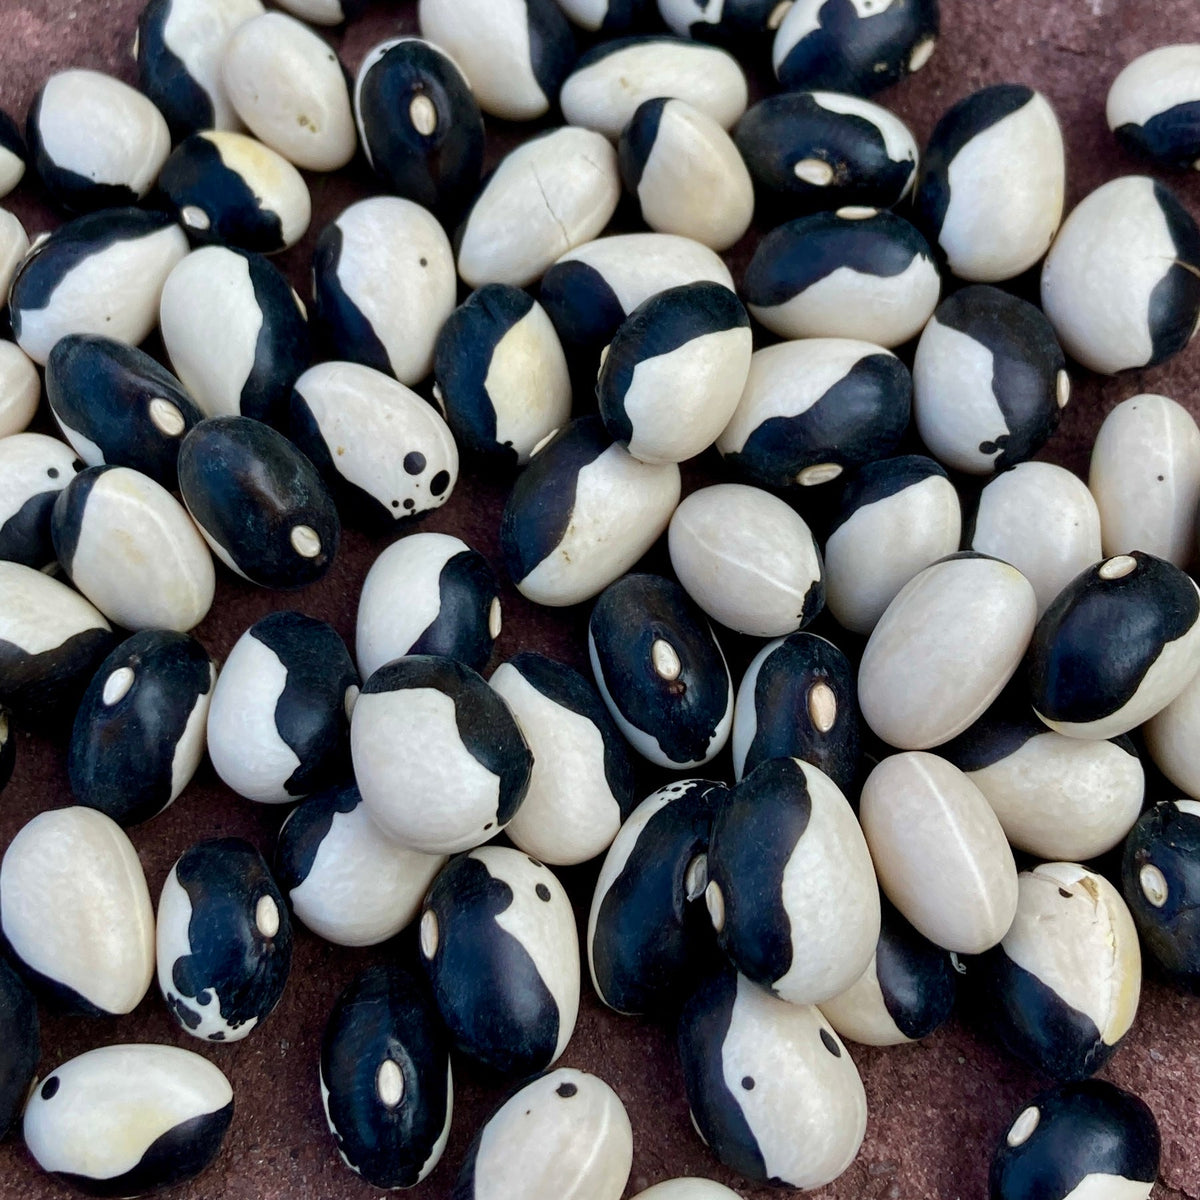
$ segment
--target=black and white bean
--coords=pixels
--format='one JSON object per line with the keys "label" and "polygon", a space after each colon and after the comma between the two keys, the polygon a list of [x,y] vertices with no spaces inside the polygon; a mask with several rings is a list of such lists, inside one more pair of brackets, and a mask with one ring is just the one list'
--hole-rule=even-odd
{"label": "black and white bean", "polygon": [[422,531],[397,540],[385,549],[372,564],[360,592],[356,629],[356,661],[364,680],[387,662],[408,655],[435,655],[460,660],[478,672],[484,670],[501,627],[499,585],[493,570],[484,556],[453,535]]}
{"label": "black and white bean", "polygon": [[241,23],[228,37],[221,59],[222,82],[231,105],[253,134],[262,142],[299,168],[316,172],[334,171],[346,165],[356,152],[357,140],[346,72],[328,44],[301,21],[282,13],[265,13]]}
{"label": "black and white bean", "polygon": [[260,255],[224,246],[208,246],[189,253],[167,277],[158,310],[162,338],[176,375],[206,417],[238,414],[281,426],[285,418],[292,384],[309,363],[310,345],[305,310],[280,270]]}
{"label": "black and white bean", "polygon": [[574,419],[538,451],[515,483],[502,517],[500,536],[505,569],[521,594],[536,603],[555,607],[576,604],[591,598],[631,568],[664,532],[680,499],[681,481],[677,464],[650,465],[640,462],[609,438],[598,415]]}
{"label": "black and white bean", "polygon": [[1163,560],[1137,551],[1094,565],[1074,579],[1044,613],[1033,636],[1025,669],[1034,708],[1042,722],[1071,738],[1106,739],[1125,733],[1154,716],[1184,691],[1200,669],[1200,590],[1184,572]]}
{"label": "black and white bean", "polygon": [[41,394],[41,381],[36,367],[27,354],[12,341],[0,340],[0,438],[5,438],[24,431],[32,421],[37,409]]}
{"label": "black and white bean", "polygon": [[576,1024],[581,984],[578,938],[570,900],[551,870],[525,854],[509,847],[483,846],[450,860],[434,881],[424,903],[419,930],[420,955],[439,1012],[456,1049],[500,1075],[521,1078],[546,1069],[564,1052]]}
{"label": "black and white bean", "polygon": [[311,216],[311,198],[306,184],[296,168],[274,150],[254,138],[238,132],[207,130],[185,137],[166,160],[159,178],[159,190],[195,245],[224,244],[269,255],[294,245],[306,232]]}
{"label": "black and white bean", "polygon": [[795,1005],[815,1004],[841,994],[869,967],[881,931],[879,894],[867,844],[854,813],[840,789],[819,769],[798,759],[772,759],[751,770],[716,809],[707,860],[706,904],[721,948],[744,976]]}
{"label": "black and white bean", "polygon": [[445,232],[433,214],[410,200],[381,195],[349,205],[319,236],[313,258],[314,326],[333,357],[363,364],[395,376],[402,384],[415,385],[429,374],[440,329],[453,310],[457,293],[454,254]]}
{"label": "black and white bean", "polygon": [[523,651],[497,668],[488,683],[505,700],[521,728],[534,758],[527,794],[505,832],[518,848],[550,866],[572,865],[592,859],[608,848],[634,804],[634,777],[627,744],[592,684],[572,668],[536,653]]}
{"label": "black and white bean", "polygon": [[775,35],[772,58],[776,75],[784,89],[823,88],[861,95],[870,95],[921,69],[933,55],[939,30],[938,0],[798,0],[789,8]]}
{"label": "black and white bean", "polygon": [[760,204],[789,216],[815,210],[835,210],[845,207],[891,208],[910,193],[917,173],[918,148],[912,131],[889,110],[857,96],[828,91],[800,91],[766,97],[747,111],[735,129],[734,140],[753,178]]}
{"label": "black and white bean", "polygon": [[1018,878],[1015,863],[1002,827],[983,793],[964,773],[943,758],[924,752],[907,752],[884,758],[869,775],[860,796],[859,816],[880,885],[887,898],[921,934],[940,947],[961,954],[978,954],[999,943],[1011,926],[1018,902]]}
{"label": "black and white bean", "polygon": [[1200,429],[1189,411],[1170,397],[1141,393],[1119,404],[1106,415],[1093,443],[1088,483],[1099,513],[1103,554],[1110,556],[1141,550],[1186,568],[1196,552],[1196,520],[1200,494]]}
{"label": "black and white bean", "polygon": [[1200,160],[1200,49],[1195,43],[1159,46],[1137,57],[1125,66],[1111,84],[1106,101],[1107,124],[1123,148],[1163,166],[1184,169],[1194,168]]}
{"label": "black and white bean", "polygon": [[390,191],[449,217],[457,216],[477,191],[483,164],[484,130],[480,110],[470,86],[452,57],[439,47],[420,38],[400,37],[376,45],[365,56],[355,81],[353,99],[358,136],[368,163]]}
{"label": "black and white bean", "polygon": [[852,667],[844,654],[830,640],[804,631],[766,644],[750,663],[738,689],[731,743],[735,779],[739,780],[769,760],[779,758],[799,759],[818,767],[843,791],[851,794],[860,770],[861,722]]}
{"label": "black and white bean", "polygon": [[857,693],[864,718],[875,734],[890,745],[905,750],[925,750],[942,744],[968,728],[993,702],[1021,665],[1037,621],[1037,600],[1031,584],[1013,566],[985,556],[969,553],[946,558],[919,572],[897,593],[872,631],[860,664]]}
{"label": "black and white bean", "polygon": [[451,659],[420,655],[395,660],[376,670],[365,683],[351,716],[351,740],[354,774],[368,810],[384,833],[410,848],[430,854],[452,854],[484,843],[506,826],[516,812],[528,788],[533,758],[513,715],[499,695],[470,667]]}
{"label": "black and white bean", "polygon": [[1087,368],[1105,374],[1162,363],[1186,347],[1200,319],[1200,230],[1182,203],[1165,185],[1146,176],[1127,176],[1110,181],[1085,197],[1067,217],[1044,262],[1041,279],[1041,304],[1066,352]]}
{"label": "black and white bean", "polygon": [[595,604],[588,625],[588,653],[599,692],[622,733],[638,753],[657,765],[677,770],[690,769],[709,761],[724,748],[732,726],[734,693],[725,657],[701,610],[675,581],[648,574],[632,574],[608,586]]}
{"label": "black and white bean", "polygon": [[717,251],[725,251],[742,237],[750,225],[754,209],[754,192],[750,174],[733,140],[712,117],[683,100],[658,97],[642,103],[620,135],[619,160],[624,187],[637,199],[643,221],[653,230],[692,238]]}
{"label": "black and white bean", "polygon": [[1062,132],[1053,109],[1042,94],[1025,85],[997,84],[972,93],[948,109],[935,128],[923,158],[914,198],[917,222],[944,256],[950,271],[961,279],[989,283],[1013,278],[1037,263],[1048,250],[1063,217],[1066,167]]}
{"label": "black and white bean", "polygon": [[751,314],[772,332],[786,338],[858,338],[890,348],[909,340],[922,330],[937,305],[942,282],[929,245],[913,225],[887,210],[845,208],[801,217],[776,228],[760,241],[743,280],[743,295]]}
{"label": "black and white bean", "polygon": [[708,0],[658,0],[658,13],[676,35],[713,43],[739,45],[746,39],[775,30],[782,18],[780,0],[723,0],[715,5]]}
{"label": "black and white bean", "polygon": [[74,333],[58,340],[48,358],[45,372],[47,400],[61,432],[87,466],[114,465],[132,467],[169,489],[175,487],[177,457],[183,437],[204,415],[176,378],[143,351],[107,337]]}
{"label": "black and white bean", "polygon": [[179,484],[184,503],[216,557],[237,574],[262,587],[299,588],[320,579],[333,563],[341,535],[336,507],[315,467],[293,444],[269,426],[245,416],[218,416],[202,421],[185,436],[178,459]]}
{"label": "black and white bean", "polygon": [[77,803],[100,810],[125,827],[150,819],[174,802],[195,775],[205,752],[207,718],[218,672],[201,643],[184,634],[163,630],[146,630],[122,642],[101,664],[76,711],[67,758],[68,779]]}
{"label": "black and white bean", "polygon": [[535,119],[548,113],[576,57],[575,39],[565,15],[554,0],[420,0],[418,15],[422,36],[445,49],[461,68],[485,113],[518,122]]}
{"label": "black and white bean", "polygon": [[244,798],[267,804],[286,804],[340,781],[350,773],[347,751],[348,723],[358,691],[358,675],[338,634],[329,624],[295,611],[276,611],[255,622],[235,643],[217,680],[207,718],[207,743],[212,765],[225,784]]}
{"label": "black and white bean", "polygon": [[58,496],[75,476],[81,465],[72,448],[56,438],[37,433],[24,432],[0,439],[0,560],[15,562],[41,570],[55,562],[51,515]]}
{"label": "black and white bean", "polygon": [[52,512],[51,527],[57,560],[74,585],[112,622],[131,631],[150,629],[190,630],[207,615],[215,594],[215,569],[207,545],[185,509],[163,485],[129,467],[99,466],[79,472],[57,498]]}
{"label": "black and white bean", "polygon": [[714,484],[691,493],[676,509],[668,529],[668,545],[672,567],[683,588],[709,617],[740,633],[758,637],[780,637],[808,625],[824,605],[824,574],[819,550],[807,523],[786,503],[765,490],[737,483]]}
{"label": "black and white bean", "polygon": [[132,1012],[146,993],[153,978],[155,923],[148,887],[136,851],[124,831],[111,818],[91,808],[78,806],[43,811],[24,824],[6,849],[0,868],[0,927],[8,947],[39,996],[55,1011],[93,1016],[122,1015]]}
{"label": "black and white bean", "polygon": [[920,571],[958,550],[962,529],[960,497],[942,467],[929,458],[917,454],[866,462],[843,486],[827,532],[824,553],[826,600],[830,612],[845,629],[868,636],[902,587]]}
{"label": "black and white bean", "polygon": [[187,238],[169,214],[133,208],[119,208],[88,214],[62,225],[34,247],[14,276],[9,293],[9,312],[15,341],[36,364],[44,365],[53,347],[62,336],[74,333],[101,334],[134,346],[144,340],[157,322],[160,293],[169,274],[187,252]]}
{"label": "black and white bean", "polygon": [[708,971],[715,953],[714,933],[703,900],[707,879],[707,853],[713,816],[727,789],[721,784],[700,778],[668,783],[639,804],[625,821],[608,851],[598,876],[590,907],[586,934],[589,971],[597,995],[608,1007],[625,1014],[669,1011],[686,998]]}
{"label": "black and white bean", "polygon": [[442,324],[434,353],[435,397],[462,450],[496,467],[527,464],[535,448],[570,419],[572,391],[569,368],[559,337],[544,308],[525,291],[503,284],[489,284],[472,293]]}
{"label": "black and white bean", "polygon": [[416,918],[429,886],[446,861],[445,856],[427,855],[406,848],[384,836],[367,811],[357,787],[348,782],[303,800],[285,820],[280,830],[273,871],[297,919],[327,942],[354,947],[375,945],[396,935]]}
{"label": "black and white bean", "polygon": [[917,430],[931,454],[948,467],[974,475],[986,475],[1031,458],[1050,438],[1070,397],[1070,382],[1063,353],[1049,323],[1036,306],[993,287],[980,285],[962,289],[940,304],[922,332],[913,361],[913,414]]}
{"label": "black and white bean", "polygon": [[972,962],[968,974],[975,1016],[1009,1052],[1046,1076],[1077,1081],[1096,1073],[1111,1057],[1132,1026],[1140,997],[1142,973],[1137,930],[1120,892],[1102,876],[1073,863],[1053,862],[1041,864],[1019,875],[1019,896],[1014,922],[999,944]]}
{"label": "black and white bean", "polygon": [[867,1108],[862,1082],[847,1050],[817,1007],[783,1002],[727,967],[701,986],[685,1005],[679,1024],[679,1047],[688,1101],[695,1129],[721,1162],[749,1180],[806,1189],[821,1187],[838,1177],[855,1158],[866,1130]]}
{"label": "black and white bean", "polygon": [[762,488],[815,487],[837,478],[847,468],[869,463],[894,451],[907,428],[911,410],[912,378],[902,361],[881,345],[847,338],[812,337],[769,346],[754,353],[746,385],[733,416],[716,441],[717,449],[734,472]]}
{"label": "black and white bean", "polygon": [[453,1104],[452,1071],[447,1040],[425,991],[412,977],[396,966],[384,963],[361,971],[340,995],[326,1024],[320,1055],[320,1084],[326,1119],[343,1161],[367,1182],[379,1188],[411,1187],[424,1179],[440,1160],[449,1136]]}
{"label": "black and white bean", "polygon": [[226,837],[196,842],[177,859],[164,883],[157,910],[157,980],[165,1002],[179,1025],[194,1037],[215,1042],[236,1041],[246,1037],[268,1017],[281,998],[291,966],[292,934],[287,906],[261,854],[249,841]]}
{"label": "black and white bean", "polygon": [[187,1182],[204,1171],[217,1156],[233,1117],[234,1099],[229,1081],[216,1065],[187,1050],[164,1044],[115,1045],[98,1048],[66,1061],[40,1081],[24,1111],[23,1132],[26,1147],[42,1170],[91,1195],[141,1196]]}

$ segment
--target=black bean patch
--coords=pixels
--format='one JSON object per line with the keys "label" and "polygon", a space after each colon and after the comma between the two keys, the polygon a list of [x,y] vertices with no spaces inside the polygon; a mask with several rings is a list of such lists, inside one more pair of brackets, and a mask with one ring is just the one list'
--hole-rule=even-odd
{"label": "black bean patch", "polygon": [[43,1099],[48,1100],[52,1098],[58,1091],[60,1087],[60,1081],[58,1077],[50,1076],[43,1084],[41,1090],[41,1095]]}
{"label": "black bean patch", "polygon": [[545,902],[549,902],[551,898],[551,893],[549,888],[543,883],[538,883],[535,890],[539,899]]}
{"label": "black bean patch", "polygon": [[831,1034],[826,1029],[820,1029],[820,1036],[825,1047],[830,1053],[836,1057],[841,1057],[841,1049]]}
{"label": "black bean patch", "polygon": [[568,1082],[564,1082],[557,1087],[556,1094],[563,1098],[569,1098],[575,1096],[578,1090],[575,1084]]}
{"label": "black bean patch", "polygon": [[411,475],[418,475],[426,468],[426,459],[424,455],[416,450],[407,454],[403,461],[403,465],[406,472]]}

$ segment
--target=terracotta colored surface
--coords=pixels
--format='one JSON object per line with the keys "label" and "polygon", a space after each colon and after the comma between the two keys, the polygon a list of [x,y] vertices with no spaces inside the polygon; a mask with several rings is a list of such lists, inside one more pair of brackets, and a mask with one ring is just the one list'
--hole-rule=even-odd
{"label": "terracotta colored surface", "polygon": [[[184,1198],[357,1198],[373,1194],[339,1162],[325,1126],[316,1083],[316,1057],[323,1024],[336,995],[358,969],[389,955],[412,956],[410,937],[367,953],[337,949],[300,930],[291,982],[281,1006],[261,1030],[234,1046],[203,1045],[178,1031],[154,990],[131,1017],[115,1022],[45,1018],[42,1071],[97,1044],[142,1040],[182,1044],[216,1061],[233,1080],[237,1110],[231,1134],[214,1169],[174,1195]],[[1200,5],[1188,0],[943,0],[943,40],[931,63],[920,75],[880,98],[911,122],[922,143],[943,108],[975,87],[1004,80],[1033,84],[1048,94],[1063,121],[1070,150],[1070,203],[1108,178],[1140,169],[1116,149],[1103,120],[1107,84],[1129,58],[1165,41],[1200,41]],[[844,1177],[817,1195],[828,1200],[972,1200],[985,1194],[989,1154],[1012,1114],[1046,1082],[1011,1063],[956,1023],[922,1044],[890,1052],[853,1048],[866,1084],[871,1116],[863,1151]],[[587,987],[578,1026],[563,1062],[600,1073],[623,1097],[634,1123],[635,1159],[628,1195],[673,1174],[698,1174],[738,1182],[715,1163],[691,1130],[670,1031],[605,1013]],[[1159,1117],[1164,1143],[1162,1197],[1200,1196],[1200,1003],[1148,981],[1136,1029],[1105,1075],[1144,1096]],[[22,117],[39,82],[54,69],[83,64],[134,78],[129,50],[140,0],[0,0],[0,106]],[[350,530],[333,573],[321,584],[291,597],[260,592],[222,573],[215,612],[196,632],[212,653],[222,658],[249,623],[273,607],[293,606],[330,621],[352,643],[357,593],[369,564],[384,544]],[[173,809],[132,833],[155,897],[174,858],[195,839],[222,834],[245,835],[270,855],[283,812],[242,801],[223,788],[207,766]],[[1105,412],[1136,391],[1165,391],[1200,413],[1200,350],[1164,367],[1108,382],[1077,372],[1074,398],[1045,457],[1085,471],[1090,438]],[[71,802],[63,765],[64,742],[20,735],[16,775],[0,801],[0,846],[38,810]],[[529,646],[583,667],[584,611],[540,612],[505,588],[504,630],[493,663]],[[453,532],[496,559],[498,519],[507,484],[466,478],[449,504],[422,527]],[[434,1200],[449,1196],[464,1148],[504,1089],[480,1083],[466,1066],[457,1072],[455,1124],[444,1161],[414,1196]],[[350,201],[375,190],[363,167],[333,179],[312,177],[315,217],[309,237],[279,262],[303,292],[314,234]],[[351,29],[327,35],[352,72],[375,41],[415,27],[415,3],[377,0]],[[18,1139],[0,1145],[0,1197],[62,1197],[67,1191],[36,1172]],[[32,181],[7,200],[34,233],[57,222]],[[563,873],[583,917],[597,867]],[[1195,215],[1200,215],[1200,178],[1171,180]],[[525,131],[510,126],[490,131],[490,161]],[[730,645],[731,667],[740,671],[753,651],[747,638]],[[718,464],[706,458],[686,473],[690,487],[714,473]],[[753,233],[729,258],[739,275],[755,238]],[[741,1187],[746,1197],[781,1195],[776,1190]],[[709,773],[728,776],[727,757]],[[661,547],[651,557],[652,566],[664,563]]]}

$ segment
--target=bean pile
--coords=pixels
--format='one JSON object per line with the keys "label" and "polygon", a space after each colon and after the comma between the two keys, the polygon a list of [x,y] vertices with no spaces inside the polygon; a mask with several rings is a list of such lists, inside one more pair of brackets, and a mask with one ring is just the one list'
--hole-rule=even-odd
{"label": "bean pile", "polygon": [[[0,120],[0,190],[31,189],[64,217],[39,238],[0,211],[0,255],[11,340],[0,341],[0,776],[19,790],[53,747],[64,795],[13,831],[0,863],[0,1125],[21,1130],[30,1161],[86,1193],[134,1196],[193,1180],[267,1100],[246,1056],[268,1038],[286,1055],[289,992],[324,998],[325,1031],[305,1096],[281,1096],[285,1113],[322,1107],[331,1137],[291,1152],[343,1163],[375,1187],[410,1187],[433,1175],[456,1198],[715,1200],[738,1194],[717,1180],[631,1178],[635,1139],[689,1137],[686,1126],[634,1128],[619,1094],[649,1083],[607,1071],[603,1041],[665,1032],[708,1173],[739,1187],[822,1188],[856,1161],[870,1115],[855,1048],[919,1042],[951,1017],[1053,1085],[1014,1110],[990,1163],[991,1197],[1149,1197],[1163,1146],[1154,1114],[1134,1093],[1095,1078],[1134,1027],[1145,970],[1188,993],[1200,990],[1200,589],[1196,583],[1200,427],[1175,399],[1139,390],[1104,418],[1084,481],[1037,456],[1098,374],[1158,366],[1184,350],[1200,323],[1200,232],[1169,179],[1200,159],[1200,46],[1166,46],[1129,64],[1109,91],[1107,124],[1142,169],[1107,181],[1069,210],[1063,131],[1048,98],[1026,84],[989,83],[948,106],[924,148],[876,94],[929,63],[940,33],[937,0],[420,1],[419,32],[371,47],[352,78],[317,28],[356,20],[338,0],[292,0],[269,14],[254,0],[150,0],[138,22],[136,88],[90,68],[50,73],[20,127]],[[353,188],[315,241],[308,278],[289,280],[270,257],[302,243],[322,189],[344,170]],[[39,1014],[78,1016],[76,1056],[39,1053]],[[254,815],[214,822],[198,796],[214,777]],[[534,609],[564,610],[552,645],[517,636]],[[157,980],[153,1042],[120,1040]],[[744,71],[769,57],[781,92],[758,100]],[[493,1110],[465,1131],[454,1099],[464,1086]],[[165,850],[174,862],[153,896],[141,856]],[[569,1065],[577,1024],[589,1028],[588,1073]],[[451,537],[429,515],[470,502]],[[362,579],[339,567],[345,546],[373,565]],[[218,657],[213,629],[241,635]]]}

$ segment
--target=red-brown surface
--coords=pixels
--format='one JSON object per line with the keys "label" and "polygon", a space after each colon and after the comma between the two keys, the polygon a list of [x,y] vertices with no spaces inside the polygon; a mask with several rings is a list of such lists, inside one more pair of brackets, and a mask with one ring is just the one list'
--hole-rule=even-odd
{"label": "red-brown surface", "polygon": [[[337,949],[298,929],[292,979],[276,1014],[246,1041],[227,1046],[204,1045],[178,1031],[154,989],[134,1014],[122,1020],[43,1019],[42,1072],[95,1045],[124,1041],[172,1042],[205,1053],[230,1076],[237,1110],[226,1145],[212,1171],[174,1194],[182,1200],[213,1197],[353,1200],[373,1193],[341,1165],[325,1126],[316,1081],[316,1057],[325,1018],[336,996],[358,969],[388,956],[412,954],[408,939],[366,952]],[[1159,43],[1200,40],[1200,5],[1194,0],[942,0],[942,41],[925,71],[879,98],[911,123],[922,144],[942,110],[970,90],[999,81],[1025,82],[1046,92],[1063,121],[1069,152],[1069,205],[1108,178],[1141,169],[1117,149],[1103,122],[1108,83],[1126,61]],[[851,1048],[866,1084],[871,1116],[859,1158],[840,1180],[816,1194],[826,1200],[971,1200],[986,1195],[986,1172],[994,1144],[1014,1112],[1045,1083],[954,1023],[922,1044],[890,1051]],[[635,1157],[628,1195],[669,1176],[697,1173],[726,1181],[748,1198],[781,1195],[779,1191],[742,1186],[713,1160],[691,1130],[670,1031],[604,1012],[586,984],[579,1024],[563,1062],[601,1074],[619,1093],[633,1118]],[[1145,1097],[1160,1122],[1165,1147],[1159,1197],[1200,1196],[1200,1002],[1148,981],[1136,1027],[1105,1076]],[[140,0],[0,0],[0,105],[22,119],[37,85],[54,69],[88,65],[134,80],[130,50]],[[322,583],[295,595],[266,594],[222,573],[216,606],[196,634],[219,659],[253,620],[274,607],[295,607],[330,621],[351,644],[358,590],[369,564],[385,543],[349,530],[334,570]],[[270,856],[283,811],[242,801],[223,788],[207,766],[174,807],[131,833],[155,897],[175,857],[197,838],[222,834],[247,836]],[[1074,399],[1044,456],[1085,472],[1091,437],[1106,411],[1136,391],[1164,391],[1200,413],[1200,349],[1163,367],[1107,381],[1077,371]],[[21,734],[16,772],[0,803],[0,847],[37,811],[71,803],[63,762],[64,743]],[[587,612],[537,610],[505,585],[504,629],[492,663],[528,646],[586,668],[581,632]],[[506,485],[464,477],[450,502],[422,526],[456,533],[496,561],[498,522]],[[464,1149],[503,1089],[480,1085],[465,1065],[457,1071],[454,1127],[443,1163],[413,1195],[423,1200],[448,1198]],[[314,236],[344,205],[376,189],[358,165],[337,178],[311,177],[315,219],[306,240],[278,261],[303,293]],[[355,25],[327,35],[352,72],[373,43],[416,26],[413,0],[376,0]],[[0,1145],[0,1197],[67,1196],[68,1192],[38,1173],[17,1138]],[[32,180],[6,201],[34,232],[58,223]],[[1194,174],[1170,180],[1195,216],[1200,214],[1200,180]],[[595,866],[563,873],[585,911]],[[491,126],[489,163],[525,131]],[[737,277],[745,266],[756,233],[728,256]],[[707,459],[686,474],[691,486],[715,469]],[[735,671],[748,659],[748,645],[730,648]],[[729,774],[725,757],[712,770]]]}

